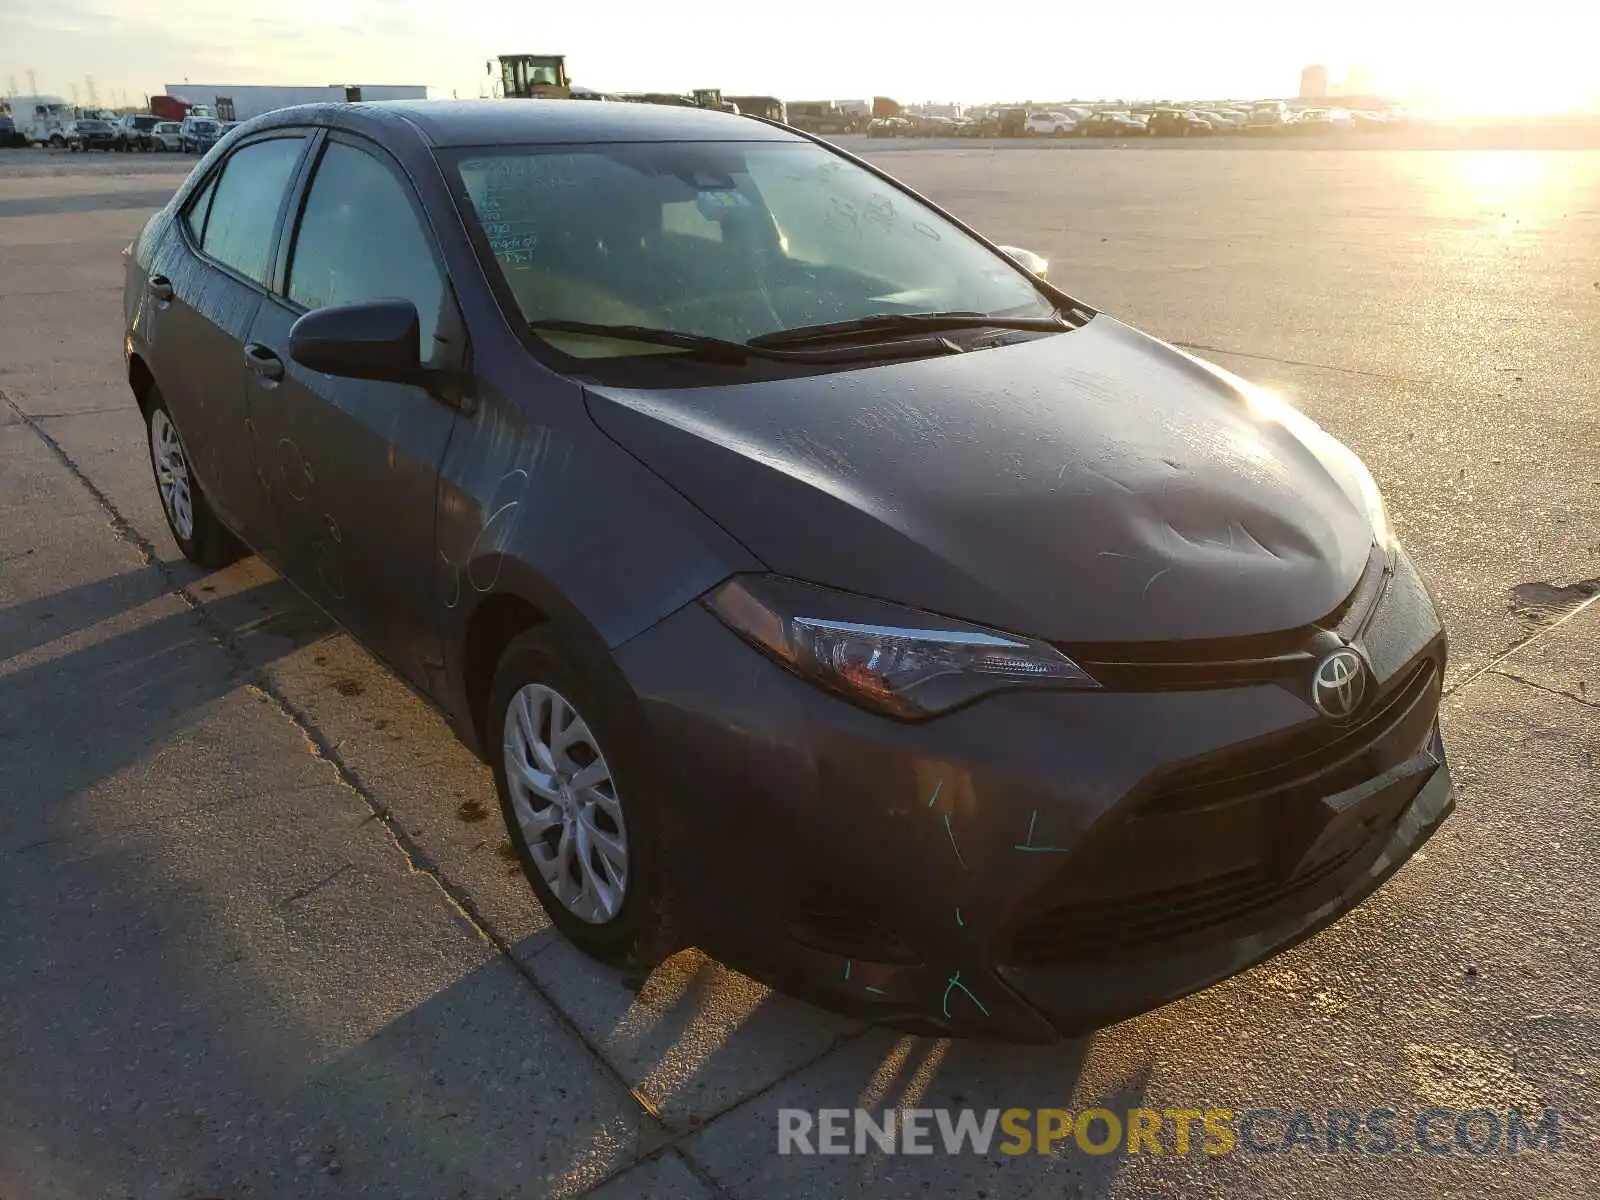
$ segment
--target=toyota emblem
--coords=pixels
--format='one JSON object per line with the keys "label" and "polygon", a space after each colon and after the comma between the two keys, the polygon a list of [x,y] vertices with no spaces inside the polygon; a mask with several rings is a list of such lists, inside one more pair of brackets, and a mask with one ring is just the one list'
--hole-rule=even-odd
{"label": "toyota emblem", "polygon": [[1347,718],[1357,710],[1365,694],[1367,677],[1365,663],[1359,654],[1346,646],[1332,651],[1319,661],[1312,674],[1311,699],[1314,706],[1323,715],[1333,719]]}

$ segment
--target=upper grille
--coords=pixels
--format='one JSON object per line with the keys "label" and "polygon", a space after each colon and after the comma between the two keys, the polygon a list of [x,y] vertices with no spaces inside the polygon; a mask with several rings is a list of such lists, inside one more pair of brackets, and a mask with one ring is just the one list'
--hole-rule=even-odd
{"label": "upper grille", "polygon": [[1110,690],[1140,691],[1237,686],[1294,679],[1306,675],[1317,657],[1312,643],[1331,632],[1348,642],[1360,634],[1381,598],[1388,579],[1387,554],[1375,546],[1358,583],[1340,605],[1310,626],[1233,638],[1197,639],[1176,642],[1062,643],[1059,648]]}
{"label": "upper grille", "polygon": [[1176,769],[1160,777],[1139,808],[1142,814],[1177,811],[1233,802],[1271,791],[1312,787],[1319,796],[1341,791],[1404,761],[1416,752],[1428,735],[1437,707],[1440,677],[1431,659],[1417,665],[1401,684],[1380,698],[1357,723],[1342,726],[1320,720],[1252,745]]}

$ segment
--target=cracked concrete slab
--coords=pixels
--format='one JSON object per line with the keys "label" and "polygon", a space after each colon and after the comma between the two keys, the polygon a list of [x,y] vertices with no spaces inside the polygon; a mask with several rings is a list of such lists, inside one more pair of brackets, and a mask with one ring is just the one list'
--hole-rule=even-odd
{"label": "cracked concrete slab", "polygon": [[[0,962],[0,1193],[43,1197],[100,1194],[253,1196],[371,1194],[437,1196],[442,1185],[474,1195],[545,1195],[581,1192],[629,1164],[644,1114],[627,1092],[427,874],[412,870],[391,834],[272,698],[238,679],[235,661],[96,506],[85,506],[83,487],[25,425],[5,427],[7,480],[25,479],[40,520],[0,526],[5,654],[0,671]],[[70,565],[49,551],[62,538],[74,550]]]}
{"label": "cracked concrete slab", "polygon": [[589,960],[557,937],[543,944],[528,966],[554,1002],[573,1019],[648,1106],[673,1129],[689,1129],[771,1087],[824,1054],[861,1026],[777,993],[695,950],[683,951],[659,966],[637,990],[624,985],[620,973]]}
{"label": "cracked concrete slab", "polygon": [[593,1200],[713,1200],[715,1193],[709,1190],[695,1177],[677,1154],[667,1152],[620,1175],[589,1194]]}
{"label": "cracked concrete slab", "polygon": [[[1600,708],[1600,600],[1591,600],[1570,611],[1564,619],[1498,661],[1495,671]],[[1600,750],[1600,734],[1596,734],[1597,750]]]}

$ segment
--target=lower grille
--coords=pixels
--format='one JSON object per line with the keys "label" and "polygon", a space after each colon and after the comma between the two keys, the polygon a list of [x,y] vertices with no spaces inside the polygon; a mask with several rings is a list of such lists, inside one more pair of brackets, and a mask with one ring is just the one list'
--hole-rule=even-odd
{"label": "lower grille", "polygon": [[1180,887],[1148,892],[1115,901],[1085,902],[1014,932],[1005,957],[1010,964],[1034,966],[1138,954],[1151,945],[1196,936],[1223,923],[1243,919],[1272,908],[1333,878],[1356,858],[1368,843],[1354,845],[1299,876],[1284,879],[1259,866]]}
{"label": "lower grille", "polygon": [[811,882],[792,889],[784,916],[784,930],[791,939],[812,949],[848,959],[915,966],[921,958],[906,942],[873,918],[857,898],[825,885]]}
{"label": "lower grille", "polygon": [[1162,943],[1205,936],[1335,882],[1380,840],[1414,789],[1390,788],[1348,833],[1327,835],[1351,839],[1308,867],[1300,862],[1333,817],[1322,801],[1403,765],[1429,744],[1438,707],[1441,680],[1433,659],[1426,659],[1378,698],[1362,721],[1345,727],[1319,722],[1180,767],[1157,778],[1128,803],[1121,818],[1088,841],[1031,900],[1000,940],[999,959],[1015,965],[1039,966],[1094,959],[1144,957]]}

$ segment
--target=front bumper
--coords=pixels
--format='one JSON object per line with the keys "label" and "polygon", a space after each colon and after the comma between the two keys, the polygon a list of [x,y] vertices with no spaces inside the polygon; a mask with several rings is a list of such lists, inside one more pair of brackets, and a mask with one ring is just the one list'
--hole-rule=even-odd
{"label": "front bumper", "polygon": [[905,725],[856,709],[780,669],[694,604],[619,649],[617,659],[643,705],[662,779],[671,855],[691,936],[734,967],[819,1003],[921,1032],[1041,1042],[1119,1019],[1209,985],[1319,930],[1369,895],[1422,844],[1453,807],[1453,789],[1435,722],[1446,641],[1423,583],[1402,554],[1357,643],[1371,668],[1376,693],[1351,731],[1330,730],[1301,694],[1271,683],[1208,689],[1000,694],[925,724]]}

